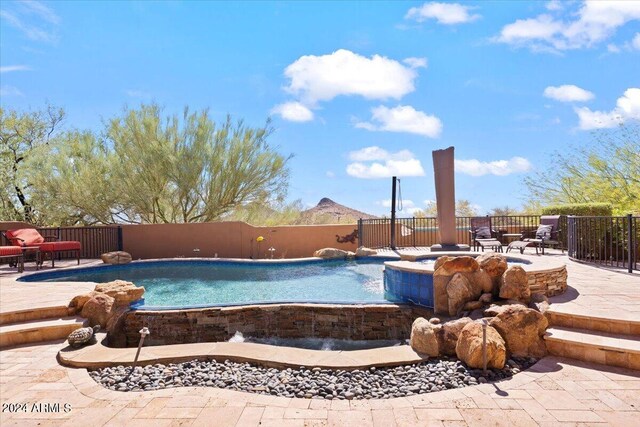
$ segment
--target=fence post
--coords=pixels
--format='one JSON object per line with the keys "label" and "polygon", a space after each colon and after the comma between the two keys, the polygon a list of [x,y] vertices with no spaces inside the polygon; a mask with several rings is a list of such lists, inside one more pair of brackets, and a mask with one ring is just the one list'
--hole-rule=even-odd
{"label": "fence post", "polygon": [[119,225],[117,228],[117,243],[118,251],[122,251],[123,249],[123,238],[122,227]]}
{"label": "fence post", "polygon": [[365,244],[363,240],[363,234],[362,219],[361,217],[358,221],[358,246],[365,246]]}
{"label": "fence post", "polygon": [[633,225],[632,227],[633,218],[632,214],[628,214],[627,217],[628,227],[627,231],[628,233],[627,237],[628,251],[628,272],[631,273],[633,272],[633,254],[635,246],[633,240]]}
{"label": "fence post", "polygon": [[391,209],[391,220],[390,227],[391,225],[390,234],[390,243],[391,249],[396,250],[396,232],[395,228],[396,218],[396,189],[397,177],[393,175],[392,180],[392,186]]}

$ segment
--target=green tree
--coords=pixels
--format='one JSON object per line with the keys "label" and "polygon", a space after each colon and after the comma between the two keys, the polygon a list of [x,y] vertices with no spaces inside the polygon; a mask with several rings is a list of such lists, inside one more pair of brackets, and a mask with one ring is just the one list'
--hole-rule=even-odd
{"label": "green tree", "polygon": [[[478,215],[477,209],[471,204],[471,202],[465,199],[458,199],[456,203],[455,209],[457,217],[472,217]],[[426,208],[424,210],[416,211],[414,214],[415,217],[437,217],[437,206],[435,201],[429,201]]]}
{"label": "green tree", "polygon": [[278,203],[284,199],[288,185],[288,157],[280,154],[266,141],[273,131],[268,122],[264,127],[252,128],[239,121],[233,122],[229,117],[218,127],[205,110],[191,114],[186,108],[181,116],[163,116],[160,106],[153,104],[125,110],[123,114],[106,122],[104,132],[99,136],[90,132],[71,131],[61,135],[33,156],[29,168],[37,185],[34,191],[45,205],[49,224],[133,223],[181,223],[214,221],[238,208],[251,205]]}
{"label": "green tree", "polygon": [[506,206],[492,208],[489,212],[489,215],[494,216],[508,216],[517,215],[521,214],[519,210],[515,208],[513,208],[507,205],[504,205]]}
{"label": "green tree", "polygon": [[40,111],[22,113],[12,110],[8,111],[0,107],[0,219],[22,221],[36,224],[41,222],[32,197],[32,185],[29,174],[25,173],[25,167],[33,152],[42,146],[46,146],[57,133],[65,116],[64,110],[48,105],[44,110]]}
{"label": "green tree", "polygon": [[532,176],[525,178],[524,182],[529,191],[530,202],[546,205],[554,204],[599,202],[611,204],[614,208],[614,214],[640,213],[640,127],[636,124],[623,124],[616,128],[600,130],[594,134],[594,141],[586,146],[554,154],[549,164],[542,170]]}

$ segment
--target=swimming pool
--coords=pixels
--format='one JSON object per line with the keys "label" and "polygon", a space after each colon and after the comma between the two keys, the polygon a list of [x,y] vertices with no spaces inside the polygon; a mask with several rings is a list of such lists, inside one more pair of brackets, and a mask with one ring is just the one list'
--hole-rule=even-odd
{"label": "swimming pool", "polygon": [[141,261],[119,266],[100,266],[33,274],[19,279],[25,281],[84,281],[101,283],[119,279],[130,281],[139,286],[145,286],[144,301],[135,307],[142,309],[180,308],[257,303],[307,302],[322,303],[386,303],[383,281],[383,262],[397,258],[377,257],[350,261],[309,260],[293,262],[232,261],[214,260],[189,260]]}

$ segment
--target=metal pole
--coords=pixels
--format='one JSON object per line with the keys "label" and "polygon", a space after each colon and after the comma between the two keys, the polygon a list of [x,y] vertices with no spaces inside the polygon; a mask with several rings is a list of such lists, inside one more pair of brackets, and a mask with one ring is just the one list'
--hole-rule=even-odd
{"label": "metal pole", "polygon": [[358,246],[364,246],[363,231],[362,217],[358,221]]}
{"label": "metal pole", "polygon": [[391,209],[391,231],[390,229],[391,236],[391,240],[390,245],[392,249],[396,250],[396,232],[395,228],[396,216],[396,189],[397,177],[393,175],[392,180],[392,186]]}
{"label": "metal pole", "polygon": [[627,214],[628,228],[628,236],[627,240],[628,244],[628,272],[631,273],[633,272],[633,254],[634,250],[633,235],[632,218],[632,214]]}
{"label": "metal pole", "polygon": [[123,235],[122,228],[123,227],[119,226],[117,228],[117,243],[118,251],[122,251],[123,249]]}

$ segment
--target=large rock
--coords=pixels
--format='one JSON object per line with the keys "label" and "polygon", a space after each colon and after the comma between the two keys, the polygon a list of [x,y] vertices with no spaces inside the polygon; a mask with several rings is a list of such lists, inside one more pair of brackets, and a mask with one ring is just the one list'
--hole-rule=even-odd
{"label": "large rock", "polygon": [[476,259],[481,269],[483,269],[489,276],[493,278],[497,278],[501,277],[508,267],[506,257],[495,253],[484,253],[479,256]]}
{"label": "large rock", "polygon": [[365,257],[372,256],[377,254],[376,250],[364,247],[359,247],[356,249],[355,256],[358,257]]}
{"label": "large rock", "polygon": [[464,273],[469,279],[474,289],[474,294],[480,295],[483,293],[493,293],[496,286],[494,280],[487,272],[481,269],[472,273]]}
{"label": "large rock", "polygon": [[467,256],[458,256],[443,262],[441,266],[434,271],[434,275],[442,275],[451,276],[457,273],[472,273],[479,270],[479,266],[477,262],[473,257]]}
{"label": "large rock", "polygon": [[434,272],[437,270],[446,262],[453,260],[455,257],[444,255],[446,256],[441,256],[437,258],[434,264],[433,268]]}
{"label": "large rock", "polygon": [[114,298],[116,305],[127,305],[142,298],[145,291],[144,287],[139,287],[130,282],[120,280],[116,280],[111,282],[100,284],[95,287],[95,292],[102,293]]}
{"label": "large rock", "polygon": [[547,296],[543,293],[535,293],[531,295],[531,300],[529,304],[529,307],[543,314],[548,310],[550,305]]}
{"label": "large rock", "polygon": [[446,286],[446,289],[448,301],[448,314],[451,316],[456,316],[466,303],[474,299],[474,291],[468,279],[462,273],[456,273],[454,275]]}
{"label": "large rock", "polygon": [[[470,368],[483,368],[483,326],[477,322],[470,322],[465,325],[459,335],[456,347],[456,354],[458,358],[467,364]],[[500,369],[504,367],[506,356],[506,351],[505,342],[495,328],[487,325],[486,330],[487,367],[490,368]]]}
{"label": "large rock", "polygon": [[521,357],[534,357],[538,358],[546,356],[546,347],[543,336],[548,326],[548,322],[544,315],[533,309],[528,308],[521,305],[504,306],[501,312],[488,323],[498,331],[505,341],[506,347],[510,354]]}
{"label": "large rock", "polygon": [[74,309],[75,313],[80,313],[82,309],[86,303],[88,301],[99,293],[93,291],[89,292],[90,293],[75,296],[69,304],[69,308]]}
{"label": "large rock", "polygon": [[126,264],[132,262],[132,257],[129,253],[122,251],[112,251],[114,252],[103,253],[101,256],[102,261],[107,264]]}
{"label": "large rock", "polygon": [[313,256],[325,259],[345,259],[350,256],[353,256],[353,252],[343,250],[335,248],[324,248],[318,250],[314,252]]}
{"label": "large rock", "polygon": [[108,295],[101,293],[95,295],[84,304],[81,312],[81,316],[87,318],[90,326],[100,325],[101,327],[106,328],[109,319],[112,315],[115,303],[115,299]]}
{"label": "large rock", "polygon": [[507,301],[500,301],[492,303],[488,308],[484,310],[484,315],[490,317],[495,317],[507,308],[512,305],[520,305],[523,307],[527,307],[523,303],[513,300]]}
{"label": "large rock", "polygon": [[460,333],[465,326],[473,320],[468,317],[464,317],[459,319],[454,320],[443,323],[439,334],[440,354],[451,356],[456,356],[456,346]]}
{"label": "large rock", "polygon": [[440,353],[439,349],[438,334],[443,325],[430,323],[427,319],[420,317],[413,321],[410,339],[410,344],[413,350],[421,354],[431,357],[437,357]]}
{"label": "large rock", "polygon": [[526,273],[522,267],[518,266],[512,266],[506,270],[502,276],[499,294],[500,298],[516,300],[528,305],[530,299],[530,290]]}

